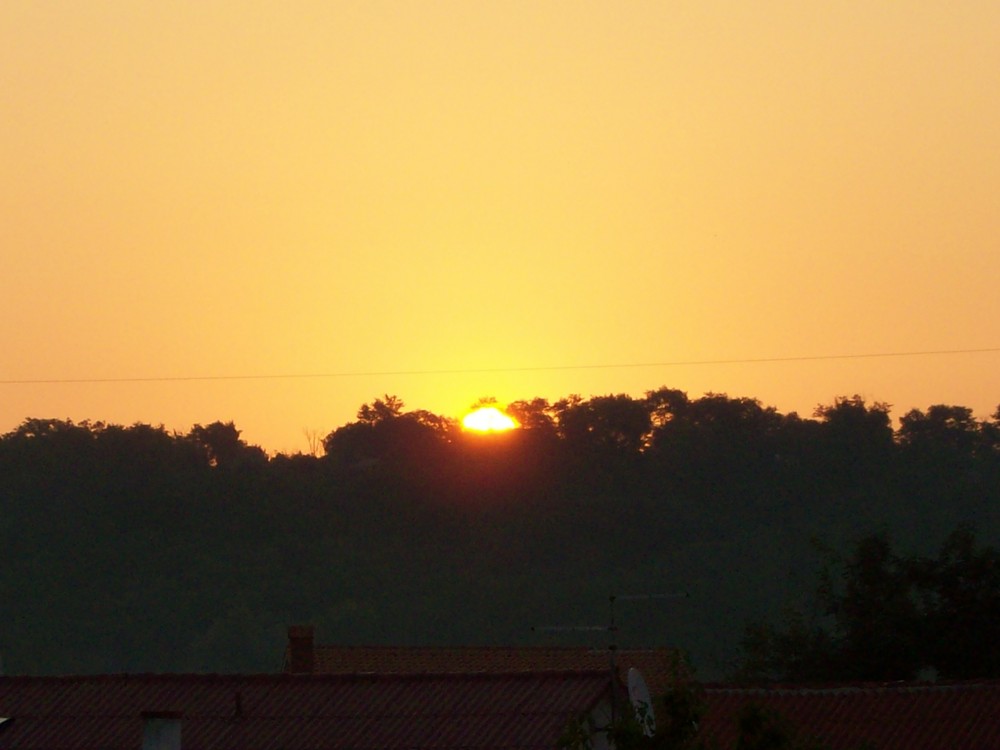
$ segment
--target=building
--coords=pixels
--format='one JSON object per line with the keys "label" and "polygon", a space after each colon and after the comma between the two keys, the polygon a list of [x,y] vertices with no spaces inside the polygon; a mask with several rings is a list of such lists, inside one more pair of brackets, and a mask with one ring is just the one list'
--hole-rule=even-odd
{"label": "building", "polygon": [[[611,675],[611,650],[582,647],[511,646],[417,647],[316,645],[312,625],[289,626],[283,671],[294,674],[410,674],[559,672],[570,671],[603,671]],[[679,651],[667,648],[617,649],[614,653],[615,669],[620,679],[632,666],[641,672],[653,695],[662,695],[677,682],[678,676],[687,675],[687,670]]]}
{"label": "building", "polygon": [[[277,748],[284,750],[350,750],[356,748],[410,749],[491,748],[554,749],[572,722],[587,718],[598,727],[606,726],[610,713],[611,684],[605,671],[498,674],[404,675],[113,675],[56,677],[0,676],[0,750],[249,750]],[[593,735],[595,750],[608,747],[599,731]]]}
{"label": "building", "polygon": [[866,747],[881,750],[983,750],[1000,748],[1000,681],[986,680],[951,683],[902,683],[753,688],[705,685],[702,695],[706,711],[700,727],[700,736],[722,748],[736,747],[739,714],[750,705],[775,715],[796,735],[803,739],[815,738],[828,750],[858,750]]}
{"label": "building", "polygon": [[[674,650],[666,649],[624,649],[616,652],[618,682],[629,667],[637,667],[643,674],[654,699],[679,685],[695,691],[705,710],[698,727],[699,740],[723,750],[737,746],[740,715],[751,707],[773,717],[793,735],[807,741],[814,738],[826,750],[857,750],[868,747],[880,750],[1000,750],[1000,681],[981,680],[956,683],[906,683],[751,687],[694,683]],[[596,670],[610,676],[609,651],[580,648],[518,647],[359,647],[316,645],[311,626],[294,626],[290,629],[284,664],[287,673],[349,675],[433,675],[459,671],[467,675],[508,674],[559,674],[564,670]]]}

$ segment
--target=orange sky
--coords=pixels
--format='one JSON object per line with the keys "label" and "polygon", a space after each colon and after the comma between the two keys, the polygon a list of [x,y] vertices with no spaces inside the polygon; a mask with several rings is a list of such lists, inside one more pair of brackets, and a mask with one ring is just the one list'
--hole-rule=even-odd
{"label": "orange sky", "polygon": [[[481,395],[511,399],[643,392],[661,385],[755,397],[782,410],[809,414],[817,404],[855,393],[894,404],[893,414],[939,402],[969,406],[984,418],[1000,404],[1000,352],[770,363],[676,364],[709,361],[1000,348],[1000,3],[947,3],[632,1],[421,1],[5,0],[0,6],[1,181],[0,433],[29,416],[153,423],[185,431],[194,423],[234,419],[247,440],[277,451],[307,450],[306,430],[324,433],[350,420],[361,403],[391,392],[413,407],[456,416]],[[20,382],[284,374],[337,377],[127,382]]]}

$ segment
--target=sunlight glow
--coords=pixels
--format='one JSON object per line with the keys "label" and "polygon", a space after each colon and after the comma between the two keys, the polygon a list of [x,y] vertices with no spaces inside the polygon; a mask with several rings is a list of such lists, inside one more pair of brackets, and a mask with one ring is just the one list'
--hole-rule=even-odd
{"label": "sunlight glow", "polygon": [[462,420],[462,425],[465,430],[487,433],[507,431],[519,427],[518,423],[511,417],[496,407],[490,406],[476,409],[465,416]]}

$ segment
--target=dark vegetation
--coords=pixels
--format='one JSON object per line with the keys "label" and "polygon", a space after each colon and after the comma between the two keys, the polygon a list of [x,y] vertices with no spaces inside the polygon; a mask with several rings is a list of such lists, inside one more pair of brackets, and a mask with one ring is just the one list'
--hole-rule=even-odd
{"label": "dark vegetation", "polygon": [[[706,709],[697,685],[679,685],[657,700],[652,715],[644,709],[626,708],[608,728],[612,746],[620,750],[722,750],[726,747],[714,739],[703,737],[702,722]],[[752,704],[747,704],[736,717],[736,738],[732,750],[825,750],[827,746],[774,711]],[[585,722],[572,722],[558,746],[564,750],[593,750],[593,727]]]}
{"label": "dark vegetation", "polygon": [[321,642],[423,644],[539,643],[604,644],[604,636],[582,633],[542,634],[533,625],[606,624],[608,594],[690,592],[690,599],[635,602],[618,610],[620,645],[675,645],[689,651],[700,676],[808,677],[903,678],[932,667],[945,677],[1000,673],[1000,574],[991,542],[1000,536],[1000,415],[977,421],[964,406],[935,406],[903,415],[894,431],[887,405],[843,397],[807,418],[780,413],[753,400],[711,394],[695,399],[665,387],[639,399],[621,395],[518,402],[509,407],[525,429],[492,437],[462,433],[452,421],[385,397],[361,408],[356,421],[332,431],[323,442],[326,455],[268,455],[242,441],[234,424],[212,423],[179,435],[145,424],[129,426],[31,419],[0,439],[0,649],[7,672],[246,671],[279,669],[287,623],[314,622]]}
{"label": "dark vegetation", "polygon": [[919,678],[927,679],[997,677],[1000,673],[1000,555],[994,548],[978,548],[970,527],[962,527],[950,535],[937,557],[901,556],[894,552],[885,533],[862,538],[846,561],[828,551],[829,567],[822,572],[811,611],[790,610],[780,627],[769,623],[748,625],[744,641],[743,678],[759,681],[778,680],[804,682],[839,680],[886,681]]}

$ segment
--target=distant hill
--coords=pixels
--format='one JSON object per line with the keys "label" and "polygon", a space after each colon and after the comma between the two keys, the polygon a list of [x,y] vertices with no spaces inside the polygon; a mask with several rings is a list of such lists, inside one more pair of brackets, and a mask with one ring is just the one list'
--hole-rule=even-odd
{"label": "distant hill", "polygon": [[863,535],[885,530],[905,552],[931,553],[958,524],[972,523],[985,544],[1000,539],[1000,424],[997,417],[977,421],[965,407],[935,406],[905,414],[894,431],[887,406],[844,397],[807,418],[781,413],[754,400],[710,394],[696,400],[664,387],[640,399],[619,395],[514,403],[507,409],[523,428],[496,435],[465,434],[453,421],[385,399],[361,407],[358,420],[332,431],[324,440],[325,456],[268,455],[242,441],[234,424],[213,423],[179,435],[146,424],[128,426],[31,419],[0,439],[0,646],[7,673],[83,673],[135,671],[278,671],[288,623],[314,622],[325,642],[348,644],[448,645],[521,644],[602,645],[608,636],[598,632],[539,633],[533,625],[605,625],[610,594],[689,592],[690,598],[621,605],[617,638],[625,646],[676,646],[688,651],[701,677],[720,676],[732,665],[745,623],[774,616],[815,588],[816,538],[841,551]]}

